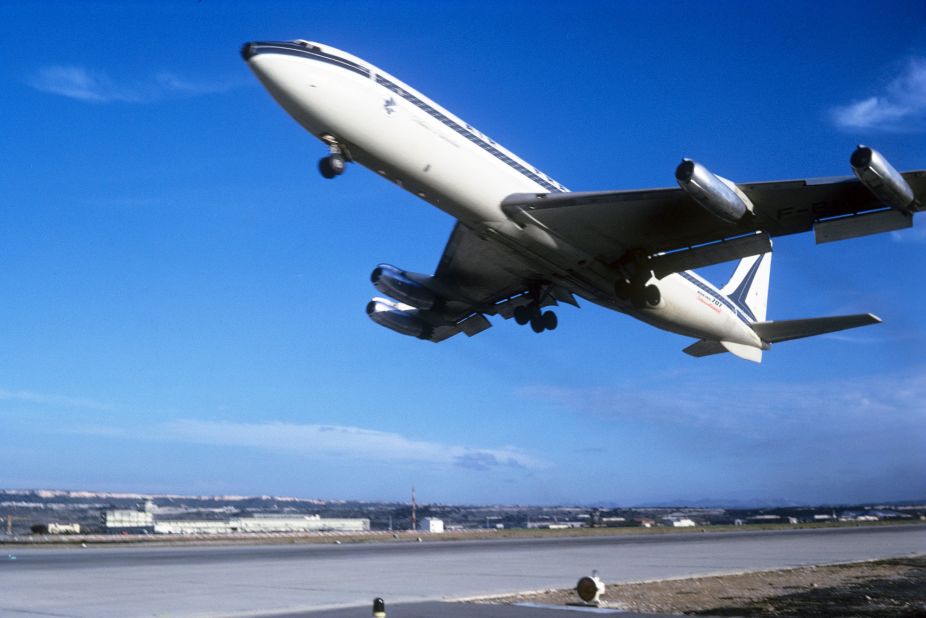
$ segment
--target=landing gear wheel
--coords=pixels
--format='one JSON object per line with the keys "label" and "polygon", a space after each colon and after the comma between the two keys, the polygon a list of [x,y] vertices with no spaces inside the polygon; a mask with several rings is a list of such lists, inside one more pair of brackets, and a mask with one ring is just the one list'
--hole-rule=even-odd
{"label": "landing gear wheel", "polygon": [[345,162],[343,156],[339,154],[332,154],[319,160],[319,170],[322,176],[328,179],[330,179],[343,173],[345,169]]}
{"label": "landing gear wheel", "polygon": [[329,157],[325,157],[320,159],[318,165],[319,170],[322,176],[327,179],[331,179],[335,177],[335,173],[332,167],[330,162]]}
{"label": "landing gear wheel", "polygon": [[526,306],[522,305],[515,308],[513,314],[517,324],[521,325],[525,325],[530,321],[531,317],[531,313],[530,309]]}
{"label": "landing gear wheel", "polygon": [[536,333],[542,333],[545,329],[545,325],[543,319],[539,313],[531,317],[530,322],[531,329]]}
{"label": "landing gear wheel", "polygon": [[542,314],[541,319],[545,330],[555,330],[558,324],[558,320],[556,314],[552,311],[547,311]]}
{"label": "landing gear wheel", "polygon": [[[531,329],[537,334],[548,330],[554,330],[558,324],[558,319],[554,311],[543,311],[542,306],[548,297],[550,284],[539,281],[531,281],[527,296],[530,301],[514,308],[512,316],[519,325],[530,324]],[[554,300],[549,304],[557,304]]]}

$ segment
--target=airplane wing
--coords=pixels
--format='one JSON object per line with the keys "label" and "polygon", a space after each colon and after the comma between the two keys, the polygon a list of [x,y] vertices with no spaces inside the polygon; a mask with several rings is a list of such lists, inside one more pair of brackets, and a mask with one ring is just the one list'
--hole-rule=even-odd
{"label": "airplane wing", "polygon": [[[459,221],[450,236],[434,275],[402,271],[392,266],[382,264],[375,269],[372,278],[375,287],[388,296],[399,299],[375,298],[367,305],[367,313],[374,321],[402,333],[437,343],[460,333],[472,336],[492,327],[485,315],[500,315],[506,319],[513,317],[516,307],[534,302],[536,296],[528,292],[540,292],[540,308],[564,302],[579,306],[572,293],[558,286],[538,281],[531,268],[516,255],[508,253],[501,245],[483,240]],[[407,296],[409,290],[427,290],[426,298]]]}
{"label": "airplane wing", "polygon": [[520,294],[528,288],[528,281],[512,259],[497,244],[484,241],[462,224],[456,223],[434,275],[435,285],[451,287],[448,297],[458,299],[447,304],[450,318],[459,319],[479,308],[488,309],[500,300]]}
{"label": "airplane wing", "polygon": [[[472,336],[492,326],[484,315],[501,315],[506,319],[512,317],[515,308],[531,301],[526,295],[531,283],[530,269],[515,256],[507,253],[497,244],[484,241],[461,223],[456,223],[433,276],[405,273],[411,278],[430,289],[445,300],[438,313],[419,312],[418,316],[431,321],[433,327],[426,338],[436,343],[462,332]],[[556,304],[557,299],[575,304],[574,298],[566,291],[556,290],[541,302],[542,306]]]}
{"label": "airplane wing", "polygon": [[[710,213],[680,188],[627,191],[531,194],[514,194],[504,200],[503,209],[508,217],[520,223],[533,223],[605,263],[615,264],[635,253],[666,262],[656,272],[657,276],[768,251],[771,242],[757,243],[756,234],[765,238],[815,230],[818,242],[825,242],[912,226],[911,213],[884,207],[876,197],[854,177],[737,184],[738,188],[753,202],[754,212],[731,224]],[[902,174],[921,204],[926,203],[926,171],[915,171]],[[738,240],[747,241],[752,253],[732,250]]]}

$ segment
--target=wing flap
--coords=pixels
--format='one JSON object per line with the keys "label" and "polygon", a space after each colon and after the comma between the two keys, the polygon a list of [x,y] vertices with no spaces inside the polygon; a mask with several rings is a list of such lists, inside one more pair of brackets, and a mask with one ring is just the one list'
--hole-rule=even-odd
{"label": "wing flap", "polygon": [[723,241],[695,248],[657,255],[651,258],[650,262],[654,275],[660,279],[669,274],[741,259],[752,256],[771,252],[772,248],[771,240],[768,235],[761,232],[727,241]]}
{"label": "wing flap", "polygon": [[459,327],[469,338],[491,327],[493,325],[480,313],[475,313],[457,324]]}
{"label": "wing flap", "polygon": [[888,210],[818,222],[814,227],[815,240],[819,244],[909,228],[913,225],[912,214],[892,209]]}

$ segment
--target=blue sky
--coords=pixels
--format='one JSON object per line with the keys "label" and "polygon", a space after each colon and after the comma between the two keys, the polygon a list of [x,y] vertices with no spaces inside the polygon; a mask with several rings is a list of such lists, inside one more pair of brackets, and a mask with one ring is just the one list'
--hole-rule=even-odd
{"label": "blue sky", "polygon": [[[498,318],[486,333],[433,346],[374,325],[364,314],[371,268],[382,261],[420,272],[434,269],[453,224],[449,217],[357,166],[329,183],[314,168],[325,149],[286,115],[259,86],[237,54],[243,41],[309,38],[349,51],[391,72],[575,191],[671,186],[679,158],[688,156],[737,181],[849,175],[848,156],[858,142],[874,145],[900,170],[926,168],[926,14],[922,2],[871,4],[735,3],[525,3],[204,2],[0,3],[3,164],[0,169],[0,486],[403,500],[413,484],[423,502],[635,504],[676,500],[878,501],[926,496],[926,334],[920,310],[926,303],[924,222],[905,232],[816,247],[810,234],[776,240],[769,317],[780,319],[872,311],[885,319],[880,326],[776,346],[758,367],[727,355],[696,360],[680,353],[689,341],[593,306],[561,309],[559,330],[539,336]],[[717,266],[704,273],[721,284],[733,266]]]}

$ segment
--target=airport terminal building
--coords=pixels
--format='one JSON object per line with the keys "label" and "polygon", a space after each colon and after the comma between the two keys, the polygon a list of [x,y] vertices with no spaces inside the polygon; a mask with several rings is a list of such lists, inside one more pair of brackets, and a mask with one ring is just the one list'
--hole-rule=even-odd
{"label": "airport terminal building", "polygon": [[347,532],[366,532],[370,530],[370,520],[365,518],[323,518],[319,515],[295,515],[255,514],[251,516],[226,519],[162,519],[156,516],[153,509],[148,505],[144,511],[118,509],[105,511],[102,518],[106,532],[120,534],[134,534],[143,533],[191,535],[198,534],[274,533]]}
{"label": "airport terminal building", "polygon": [[370,530],[370,520],[363,518],[352,519],[344,518],[322,518],[318,515],[290,516],[256,515],[252,517],[243,517],[217,521],[203,520],[159,520],[154,525],[153,531],[157,534],[217,534],[240,533],[294,533],[317,532],[366,532]]}

